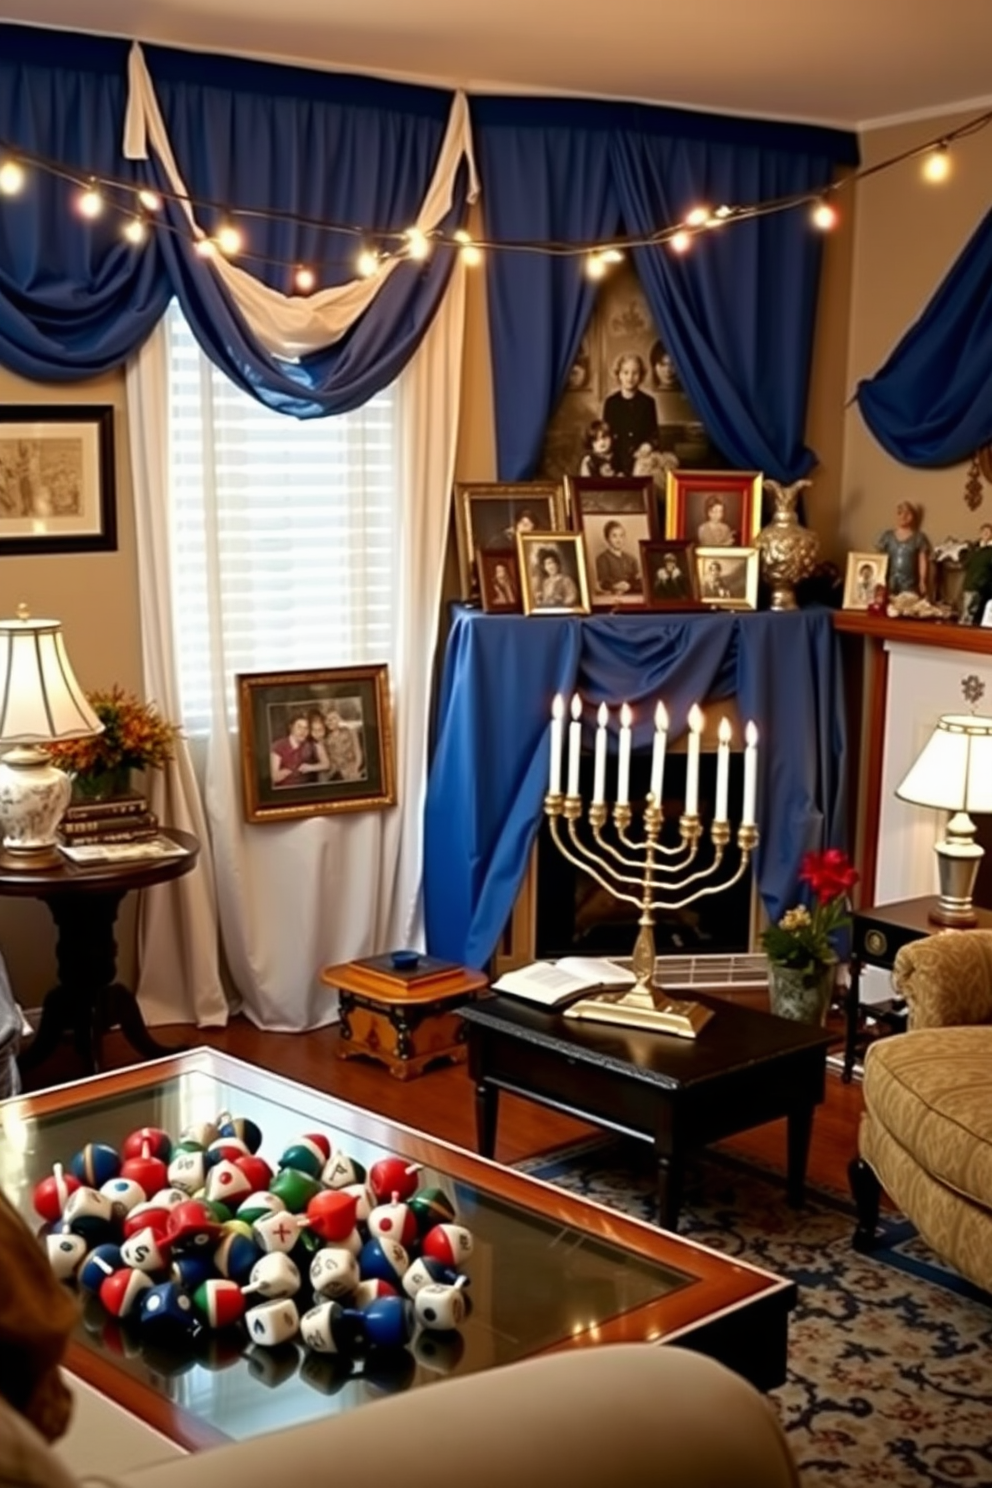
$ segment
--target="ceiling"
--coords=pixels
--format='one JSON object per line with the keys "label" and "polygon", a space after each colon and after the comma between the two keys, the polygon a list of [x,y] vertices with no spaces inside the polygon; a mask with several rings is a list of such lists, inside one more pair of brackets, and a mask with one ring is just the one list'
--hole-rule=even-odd
{"label": "ceiling", "polygon": [[0,15],[6,20],[125,36],[188,47],[460,86],[470,91],[522,91],[632,98],[708,110],[805,121],[855,128],[902,118],[985,106],[991,94],[988,61],[992,48],[992,2],[984,0],[787,0],[622,0],[616,12],[599,0],[474,0],[199,0],[0,0]]}

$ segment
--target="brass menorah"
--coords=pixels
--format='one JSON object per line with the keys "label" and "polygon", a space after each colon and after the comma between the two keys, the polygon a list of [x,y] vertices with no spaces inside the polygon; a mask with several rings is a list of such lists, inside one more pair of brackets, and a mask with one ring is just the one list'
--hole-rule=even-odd
{"label": "brass menorah", "polygon": [[[635,983],[629,990],[586,997],[568,1006],[564,1016],[645,1028],[693,1039],[712,1014],[698,1002],[670,999],[656,979],[655,918],[659,911],[674,912],[730,888],[742,879],[759,837],[754,817],[758,731],[749,723],[746,733],[742,818],[736,834],[737,861],[732,873],[721,876],[732,834],[727,811],[731,730],[725,718],[719,730],[715,811],[709,833],[714,859],[704,867],[696,866],[704,828],[698,810],[699,748],[704,716],[695,705],[689,715],[685,809],[679,819],[680,842],[670,846],[661,842],[664,819],[660,803],[669,723],[662,703],[656,709],[651,785],[643,810],[643,835],[637,840],[630,835],[634,811],[628,799],[632,716],[627,704],[622,707],[618,763],[617,798],[611,810],[605,800],[606,730],[609,712],[603,704],[599,711],[592,800],[586,809],[578,787],[582,700],[576,695],[572,703],[567,790],[560,791],[563,701],[556,697],[552,714],[551,773],[544,806],[555,845],[568,861],[591,877],[613,897],[640,908],[639,927],[631,962]],[[579,831],[584,816],[592,844]]]}

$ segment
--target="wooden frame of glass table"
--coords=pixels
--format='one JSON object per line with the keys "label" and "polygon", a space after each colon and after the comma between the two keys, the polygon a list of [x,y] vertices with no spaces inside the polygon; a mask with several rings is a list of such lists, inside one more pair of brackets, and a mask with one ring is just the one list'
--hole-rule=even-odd
{"label": "wooden frame of glass table", "polygon": [[313,1354],[298,1342],[267,1350],[249,1344],[245,1334],[208,1335],[176,1352],[147,1346],[136,1327],[112,1320],[96,1299],[88,1299],[66,1357],[67,1369],[188,1450],[295,1424],[448,1375],[463,1374],[543,1353],[613,1342],[675,1342],[716,1357],[765,1390],[781,1383],[785,1375],[788,1314],[795,1302],[795,1284],[517,1172],[212,1050],[200,1049],[0,1103],[0,1184],[34,1229],[41,1227],[31,1203],[34,1184],[57,1160],[66,1163],[87,1140],[118,1144],[139,1125],[160,1125],[171,1134],[227,1111],[256,1120],[263,1132],[262,1154],[275,1166],[283,1150],[303,1132],[321,1131],[365,1166],[391,1152],[422,1165],[421,1183],[445,1187],[476,1240],[468,1267],[473,1307],[459,1334],[419,1334],[408,1348],[384,1357]]}

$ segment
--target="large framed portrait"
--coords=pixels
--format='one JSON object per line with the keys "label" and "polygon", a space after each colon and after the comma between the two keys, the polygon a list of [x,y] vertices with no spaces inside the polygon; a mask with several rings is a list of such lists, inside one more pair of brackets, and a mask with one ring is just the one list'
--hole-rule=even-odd
{"label": "large framed portrait", "polygon": [[668,470],[666,500],[666,536],[691,541],[701,548],[722,547],[747,547],[757,535],[761,524],[762,475],[757,472]]}
{"label": "large framed portrait", "polygon": [[722,608],[755,610],[757,606],[759,551],[752,547],[695,547],[695,559],[700,599],[704,605]]}
{"label": "large framed portrait", "polygon": [[576,533],[542,532],[517,534],[518,561],[525,614],[586,614],[590,613],[589,590],[581,536]]}
{"label": "large framed portrait", "polygon": [[647,607],[656,610],[683,610],[700,608],[694,544],[681,540],[641,541],[640,552],[644,598]]}
{"label": "large framed portrait", "polygon": [[566,527],[564,492],[558,482],[539,482],[492,483],[462,482],[455,485],[456,529],[461,595],[464,600],[479,600],[480,582],[477,555],[481,550],[515,548],[517,531],[563,531]]}
{"label": "large framed portrait", "polygon": [[[865,610],[878,598],[883,598],[887,582],[889,558],[887,554],[876,552],[848,552],[842,608],[850,610]],[[876,594],[877,589],[884,592],[880,595]]]}
{"label": "large framed portrait", "polygon": [[112,405],[34,404],[0,406],[0,555],[110,551],[117,549],[113,424],[114,411]]}
{"label": "large framed portrait", "polygon": [[654,484],[650,478],[623,478],[567,477],[566,492],[573,525],[582,537],[590,588],[590,600],[592,609],[642,608],[645,601],[640,556],[640,543],[658,537]]}
{"label": "large framed portrait", "polygon": [[387,666],[377,664],[361,667],[239,674],[236,678],[246,820],[253,823],[391,806],[396,800],[390,696]]}

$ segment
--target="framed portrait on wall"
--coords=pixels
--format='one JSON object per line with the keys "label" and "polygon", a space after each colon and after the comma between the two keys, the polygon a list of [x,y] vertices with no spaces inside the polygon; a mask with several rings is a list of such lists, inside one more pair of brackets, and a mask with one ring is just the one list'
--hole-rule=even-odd
{"label": "framed portrait on wall", "polygon": [[380,664],[362,667],[240,674],[236,676],[245,816],[252,823],[392,806],[396,801],[391,712],[387,666]]}
{"label": "framed portrait on wall", "polygon": [[111,405],[35,404],[0,406],[0,555],[116,551],[117,541],[113,425],[114,410]]}
{"label": "framed portrait on wall", "polygon": [[480,585],[477,555],[480,550],[515,549],[517,531],[558,531],[566,528],[564,492],[560,484],[550,481],[529,482],[462,482],[455,485],[455,511],[461,597],[465,600],[479,600]]}
{"label": "framed portrait on wall", "polygon": [[588,582],[581,536],[576,533],[528,532],[518,534],[517,543],[519,569],[525,614],[588,614],[590,610]]}
{"label": "framed portrait on wall", "polygon": [[640,608],[645,604],[639,545],[658,536],[654,485],[650,479],[621,478],[567,477],[566,493],[573,525],[582,538],[590,587],[590,602],[593,609]]}
{"label": "framed portrait on wall", "polygon": [[666,507],[666,536],[692,541],[700,548],[748,546],[760,530],[761,514],[762,474],[755,472],[669,470],[667,476]]}

